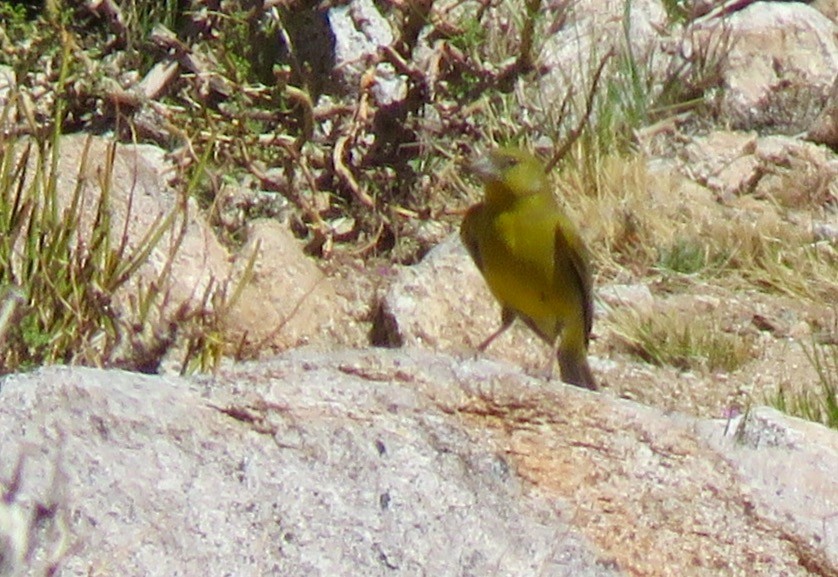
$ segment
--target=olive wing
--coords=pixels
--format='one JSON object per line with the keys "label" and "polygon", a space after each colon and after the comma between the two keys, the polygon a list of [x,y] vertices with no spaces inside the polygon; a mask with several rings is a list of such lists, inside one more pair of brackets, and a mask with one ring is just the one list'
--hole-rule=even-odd
{"label": "olive wing", "polygon": [[483,264],[480,252],[477,231],[478,224],[483,208],[483,203],[472,206],[467,212],[460,227],[460,236],[462,241],[479,270],[483,273]]}
{"label": "olive wing", "polygon": [[592,289],[593,283],[592,275],[589,267],[587,250],[579,237],[571,231],[570,235],[566,234],[564,227],[557,223],[554,236],[555,247],[554,256],[557,271],[561,269],[559,259],[568,258],[571,262],[574,274],[573,280],[577,285],[582,297],[585,328],[585,340],[587,345],[592,330],[593,318],[593,293]]}

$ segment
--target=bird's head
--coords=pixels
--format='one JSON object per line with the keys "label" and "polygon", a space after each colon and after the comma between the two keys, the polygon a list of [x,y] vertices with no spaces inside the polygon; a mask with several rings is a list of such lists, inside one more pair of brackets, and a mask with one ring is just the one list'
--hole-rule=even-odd
{"label": "bird's head", "polygon": [[486,188],[487,200],[491,201],[493,198],[510,200],[515,197],[535,194],[548,190],[548,181],[543,165],[535,156],[524,150],[513,148],[498,148],[487,153],[476,159],[471,165],[471,169],[481,180]]}

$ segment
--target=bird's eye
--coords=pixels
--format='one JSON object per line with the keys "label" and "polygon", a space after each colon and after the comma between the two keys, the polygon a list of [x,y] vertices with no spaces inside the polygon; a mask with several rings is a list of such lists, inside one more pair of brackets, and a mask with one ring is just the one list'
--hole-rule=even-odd
{"label": "bird's eye", "polygon": [[518,164],[518,159],[511,156],[500,156],[497,160],[497,165],[500,170],[506,170],[513,167]]}

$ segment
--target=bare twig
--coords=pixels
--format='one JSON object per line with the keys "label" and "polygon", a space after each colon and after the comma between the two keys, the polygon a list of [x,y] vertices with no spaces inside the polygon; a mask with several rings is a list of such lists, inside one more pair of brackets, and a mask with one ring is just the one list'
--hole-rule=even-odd
{"label": "bare twig", "polygon": [[591,84],[586,101],[586,106],[585,111],[581,118],[560,147],[552,156],[545,168],[547,172],[551,171],[562,158],[566,155],[569,150],[581,135],[590,118],[593,111],[595,97],[601,75],[607,63],[614,54],[613,48],[602,58],[594,75]]}
{"label": "bare twig", "polygon": [[337,139],[333,150],[332,159],[335,173],[338,178],[351,192],[356,199],[365,207],[371,209],[375,209],[375,202],[357,181],[352,172],[346,164],[345,159],[349,143],[357,141],[358,136],[367,123],[369,116],[369,109],[370,89],[373,83],[374,68],[371,67],[362,77],[358,100],[348,132]]}
{"label": "bare twig", "polygon": [[695,20],[695,23],[705,22],[709,20],[723,17],[735,12],[739,11],[756,2],[758,0],[730,0],[714,8],[706,14]]}
{"label": "bare twig", "polygon": [[368,208],[372,209],[376,206],[373,200],[369,195],[358,183],[353,174],[346,165],[343,159],[350,139],[350,135],[345,135],[338,138],[335,144],[332,157],[334,166],[335,173],[344,185],[348,187],[357,200],[363,205]]}
{"label": "bare twig", "polygon": [[526,12],[526,19],[521,34],[521,42],[519,48],[519,53],[516,62],[519,73],[523,73],[533,69],[534,64],[533,47],[536,18],[540,10],[541,0],[525,0]]}

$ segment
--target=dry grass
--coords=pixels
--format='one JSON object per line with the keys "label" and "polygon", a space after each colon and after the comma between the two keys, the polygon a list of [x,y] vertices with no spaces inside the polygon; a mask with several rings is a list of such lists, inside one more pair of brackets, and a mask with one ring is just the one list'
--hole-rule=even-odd
{"label": "dry grass", "polygon": [[831,428],[838,429],[838,344],[834,343],[823,344],[813,340],[811,345],[801,345],[808,360],[815,369],[818,377],[818,383],[816,387],[807,388],[801,391],[794,391],[786,387],[781,386],[775,394],[766,396],[767,402],[786,413],[812,421],[821,423]]}
{"label": "dry grass", "polygon": [[[596,348],[647,362],[708,375],[712,373],[733,374],[747,366],[741,377],[718,383],[729,387],[728,404],[743,406],[743,390],[753,403],[763,402],[769,390],[776,390],[776,382],[763,377],[758,366],[763,360],[762,339],[790,339],[790,328],[782,319],[797,319],[796,334],[816,333],[833,342],[838,333],[825,313],[838,301],[838,254],[833,244],[814,242],[808,229],[799,224],[815,219],[822,207],[806,203],[794,210],[763,199],[743,197],[721,204],[710,190],[688,181],[670,169],[650,172],[646,159],[638,155],[600,156],[593,171],[579,161],[555,176],[564,207],[580,225],[594,255],[598,285],[633,284],[649,286],[654,296],[654,309],[638,311],[627,305],[608,312],[597,328],[600,341]],[[820,381],[802,382],[769,397],[775,405],[798,414],[817,414],[802,407],[828,406],[835,398]],[[760,373],[761,385],[752,389],[745,374]],[[681,409],[703,413],[701,397]],[[822,361],[836,345],[822,345],[820,367],[830,366]],[[719,401],[716,393],[705,397],[718,411]],[[716,304],[708,309],[704,305],[709,297]],[[817,420],[828,422],[821,411]],[[758,300],[746,295],[762,295]]]}
{"label": "dry grass", "polygon": [[569,213],[580,223],[596,257],[601,281],[628,282],[657,275],[698,275],[734,289],[758,289],[825,303],[838,301],[838,285],[834,281],[838,272],[838,252],[832,244],[813,242],[810,231],[799,224],[815,217],[805,209],[793,217],[771,203],[744,199],[727,206],[716,201],[712,192],[690,182],[671,171],[650,174],[644,157],[636,156],[610,156],[602,158],[592,176],[573,169],[567,170],[557,178],[557,187]]}
{"label": "dry grass", "polygon": [[642,360],[659,366],[668,365],[680,370],[702,372],[734,372],[756,357],[753,338],[722,329],[722,320],[709,315],[666,311],[661,308],[652,315],[644,316],[630,309],[619,311],[610,319],[610,328],[619,340],[625,352]]}

